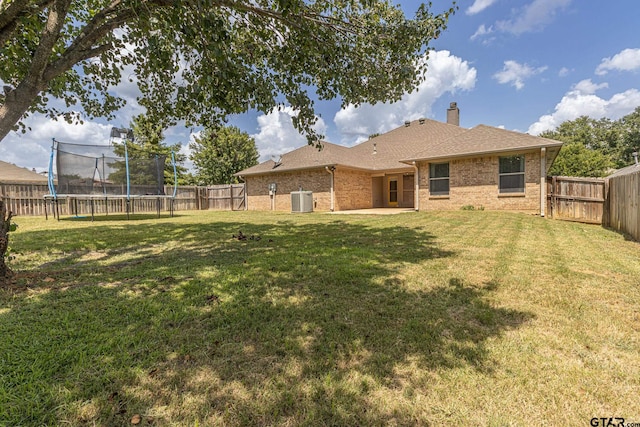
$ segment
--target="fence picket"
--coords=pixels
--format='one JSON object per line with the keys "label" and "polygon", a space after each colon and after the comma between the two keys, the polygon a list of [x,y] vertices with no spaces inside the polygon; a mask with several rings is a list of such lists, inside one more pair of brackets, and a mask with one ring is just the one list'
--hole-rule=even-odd
{"label": "fence picket", "polygon": [[608,180],[609,184],[609,211],[604,225],[621,232],[627,233],[636,240],[640,242],[640,172],[613,177]]}
{"label": "fence picket", "polygon": [[[244,209],[244,184],[231,184],[233,185],[202,186],[179,186],[174,200],[173,211],[209,209],[222,210],[235,210]],[[47,212],[51,215],[53,206],[44,200],[44,196],[50,194],[47,184],[13,183],[0,183],[0,198],[7,202],[8,208],[17,216],[44,216]],[[72,204],[65,199],[59,199],[60,215],[90,215],[93,207],[95,214],[126,213],[126,201],[122,199],[94,199],[93,204],[87,198],[78,197]],[[139,199],[134,201],[134,212],[157,212],[156,199]],[[170,199],[160,199],[161,210],[166,211],[171,210]],[[165,194],[173,194],[173,187],[165,186]]]}

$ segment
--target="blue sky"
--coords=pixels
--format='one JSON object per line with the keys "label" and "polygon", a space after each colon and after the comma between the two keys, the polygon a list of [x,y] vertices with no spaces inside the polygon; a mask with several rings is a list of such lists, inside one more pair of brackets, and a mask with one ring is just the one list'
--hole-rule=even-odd
{"label": "blue sky", "polygon": [[[318,128],[329,142],[352,146],[374,132],[384,132],[401,125],[404,121],[424,117],[444,121],[449,103],[456,101],[461,112],[461,126],[469,128],[481,124],[536,134],[583,115],[618,119],[640,106],[640,3],[636,0],[613,0],[606,2],[590,0],[463,0],[458,2],[459,10],[450,20],[447,31],[431,45],[427,78],[417,93],[408,94],[398,103],[341,109],[339,100],[318,103]],[[135,103],[136,88],[127,82],[113,89],[130,102],[113,122],[99,120],[80,126],[72,126],[35,115],[27,121],[33,130],[25,135],[11,134],[0,143],[0,160],[39,170],[47,169],[51,138],[72,142],[106,143],[112,126],[127,126],[133,116],[142,111]],[[307,141],[292,128],[290,116],[294,112],[286,110],[267,114],[252,112],[231,118],[230,122],[255,137],[262,161],[300,146]],[[182,142],[185,147],[193,136],[190,129],[178,126],[165,132],[168,142]],[[408,15],[417,9],[419,2],[403,1],[402,6]],[[438,12],[449,7],[449,1],[433,0],[433,11]]]}

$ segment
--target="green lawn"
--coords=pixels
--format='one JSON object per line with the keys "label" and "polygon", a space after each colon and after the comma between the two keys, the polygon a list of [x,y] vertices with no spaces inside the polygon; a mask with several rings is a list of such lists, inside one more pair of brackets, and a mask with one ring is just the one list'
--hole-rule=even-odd
{"label": "green lawn", "polygon": [[[94,223],[81,219],[59,221],[17,216],[18,230],[10,236],[17,257],[10,265],[20,274],[15,285],[0,292],[0,426],[91,425],[222,425],[588,425],[593,417],[624,417],[627,422],[640,422],[640,245],[602,227],[548,220],[523,214],[482,211],[458,211],[377,216],[240,212],[179,212],[175,218],[134,216],[130,222],[114,216],[101,217]],[[232,238],[241,231],[248,239]]]}

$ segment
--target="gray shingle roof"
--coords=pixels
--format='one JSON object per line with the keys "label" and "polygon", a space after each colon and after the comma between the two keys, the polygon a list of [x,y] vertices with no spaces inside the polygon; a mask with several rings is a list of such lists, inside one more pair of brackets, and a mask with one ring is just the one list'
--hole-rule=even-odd
{"label": "gray shingle roof", "polygon": [[404,158],[404,161],[431,160],[486,154],[534,149],[545,147],[552,148],[561,147],[563,143],[559,141],[549,139],[483,125],[479,125],[450,138],[442,141],[426,150]]}
{"label": "gray shingle roof", "polygon": [[416,120],[350,148],[326,142],[322,143],[324,148],[320,151],[310,145],[302,147],[283,155],[278,165],[271,160],[240,172],[235,175],[254,175],[306,169],[336,165],[374,171],[400,170],[410,168],[407,163],[412,161],[449,158],[483,154],[516,151],[546,147],[561,147],[561,142],[483,125],[468,129],[428,119]]}
{"label": "gray shingle roof", "polygon": [[269,160],[244,170],[234,175],[251,175],[316,168],[335,165],[349,163],[348,154],[350,148],[322,141],[322,148],[320,150],[316,147],[308,145],[304,146],[282,155],[278,166],[274,160]]}
{"label": "gray shingle roof", "polygon": [[42,175],[6,162],[0,160],[0,182],[5,183],[30,183],[47,184],[47,176]]}
{"label": "gray shingle roof", "polygon": [[360,160],[364,167],[373,170],[385,170],[403,168],[408,167],[400,161],[417,153],[427,151],[441,142],[465,132],[465,128],[427,119],[423,119],[410,122],[408,126],[404,125],[379,136],[370,139],[352,148],[353,155]]}

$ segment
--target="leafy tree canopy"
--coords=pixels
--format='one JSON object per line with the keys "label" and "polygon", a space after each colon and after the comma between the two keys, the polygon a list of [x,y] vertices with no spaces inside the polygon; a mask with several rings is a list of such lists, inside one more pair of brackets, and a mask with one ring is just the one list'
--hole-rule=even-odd
{"label": "leafy tree canopy", "polygon": [[188,126],[218,124],[228,115],[255,109],[266,113],[286,103],[298,111],[293,123],[314,141],[312,126],[315,121],[311,91],[321,100],[342,97],[343,105],[398,100],[403,93],[413,90],[424,77],[426,62],[417,59],[431,40],[439,37],[455,7],[433,14],[431,4],[419,6],[412,20],[406,17],[400,7],[385,0],[0,0],[0,78],[5,86],[0,95],[0,140],[12,129],[25,128],[23,120],[29,113],[40,112],[72,122],[99,116],[110,118],[125,103],[110,90],[124,78],[136,82],[142,94],[139,103],[146,108],[149,119],[164,128],[183,119]]}
{"label": "leafy tree canopy", "polygon": [[613,169],[623,167],[633,163],[632,152],[640,150],[640,106],[635,111],[620,119],[614,121],[607,118],[595,119],[583,116],[575,120],[562,122],[555,130],[543,132],[540,136],[566,142],[549,172],[552,175],[577,176],[589,177],[606,175]]}
{"label": "leafy tree canopy", "polygon": [[258,151],[254,139],[236,127],[225,127],[207,128],[190,145],[191,153],[190,157],[196,169],[195,179],[197,184],[204,185],[238,183],[237,178],[233,174],[252,166],[258,164]]}
{"label": "leafy tree canopy", "polygon": [[603,177],[607,175],[612,168],[613,164],[609,157],[600,151],[588,148],[579,142],[569,142],[564,144],[560,153],[554,162],[549,172],[551,176],[591,177]]}

